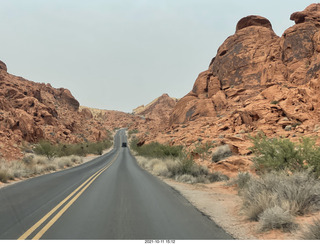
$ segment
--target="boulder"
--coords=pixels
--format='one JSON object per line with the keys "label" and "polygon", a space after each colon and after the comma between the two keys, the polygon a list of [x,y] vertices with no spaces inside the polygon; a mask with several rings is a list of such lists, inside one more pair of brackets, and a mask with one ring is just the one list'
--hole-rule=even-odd
{"label": "boulder", "polygon": [[252,26],[259,26],[268,28],[272,30],[272,26],[269,20],[263,17],[254,15],[250,15],[250,16],[245,17],[239,20],[239,21],[236,26],[236,32],[247,27]]}
{"label": "boulder", "polygon": [[7,71],[7,67],[5,63],[0,60],[0,69],[3,70]]}

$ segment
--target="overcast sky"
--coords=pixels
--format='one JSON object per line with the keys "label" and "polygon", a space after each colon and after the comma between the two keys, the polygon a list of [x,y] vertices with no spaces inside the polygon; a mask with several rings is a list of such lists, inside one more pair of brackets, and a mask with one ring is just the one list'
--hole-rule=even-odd
{"label": "overcast sky", "polygon": [[248,15],[260,15],[269,19],[277,35],[281,36],[285,29],[295,24],[289,20],[291,13],[302,10],[315,1],[303,0],[269,0],[265,1],[247,0],[83,0],[0,0],[1,52],[0,59],[7,64],[9,73],[38,82],[50,83],[55,88],[63,87],[69,89],[81,105],[104,109],[131,112],[133,108],[150,102],[165,92],[174,97],[181,98],[190,91],[199,73],[207,69],[211,60],[216,54],[218,48],[227,37],[233,34],[238,20]]}

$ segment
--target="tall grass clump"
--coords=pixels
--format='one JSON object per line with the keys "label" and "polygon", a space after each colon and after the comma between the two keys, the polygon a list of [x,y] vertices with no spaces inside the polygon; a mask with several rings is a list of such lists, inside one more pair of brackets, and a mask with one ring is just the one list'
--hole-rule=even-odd
{"label": "tall grass clump", "polygon": [[309,225],[307,229],[302,235],[302,239],[309,240],[320,240],[320,219],[318,218],[313,221],[313,224]]}
{"label": "tall grass clump", "polygon": [[245,188],[250,180],[252,180],[252,175],[248,172],[239,172],[237,177],[229,181],[227,185],[230,186],[236,186],[239,191],[239,192],[244,188]]}
{"label": "tall grass clump", "polygon": [[295,222],[294,217],[288,210],[284,210],[284,209],[278,206],[274,206],[265,210],[259,217],[259,227],[260,231],[268,231],[274,229],[279,229],[283,231],[288,232],[293,230],[297,228],[298,226]]}
{"label": "tall grass clump", "polygon": [[251,138],[254,145],[251,149],[255,156],[253,159],[255,167],[259,173],[263,173],[267,172],[284,170],[292,172],[296,172],[307,169],[311,170],[318,178],[320,175],[320,147],[315,146],[316,140],[312,138],[302,138],[299,143],[292,143],[289,139],[273,138],[268,138],[263,135],[259,134],[256,136]]}
{"label": "tall grass clump", "polygon": [[[258,178],[251,177],[251,178],[239,192],[243,200],[242,212],[246,215],[248,219],[255,221],[259,221],[262,230],[270,229],[271,228],[290,229],[295,226],[290,216],[303,215],[320,210],[320,181],[315,178],[311,173],[306,171],[302,172],[296,172],[290,175],[283,171],[281,172],[274,172],[265,174]],[[271,213],[273,209],[275,212]]]}

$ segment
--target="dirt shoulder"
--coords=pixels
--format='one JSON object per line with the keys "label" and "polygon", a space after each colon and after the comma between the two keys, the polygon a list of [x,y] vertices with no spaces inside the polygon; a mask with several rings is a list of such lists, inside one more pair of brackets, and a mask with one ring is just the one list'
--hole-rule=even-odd
{"label": "dirt shoulder", "polygon": [[320,213],[301,217],[297,217],[297,222],[301,225],[298,231],[291,233],[285,233],[279,230],[274,230],[266,232],[258,232],[258,223],[247,220],[241,213],[241,209],[242,201],[234,187],[226,186],[224,182],[219,182],[208,184],[190,184],[178,182],[174,180],[161,177],[158,177],[167,184],[175,189],[200,211],[206,215],[236,239],[245,240],[299,240],[302,232],[308,224],[311,224],[314,218],[320,217]]}

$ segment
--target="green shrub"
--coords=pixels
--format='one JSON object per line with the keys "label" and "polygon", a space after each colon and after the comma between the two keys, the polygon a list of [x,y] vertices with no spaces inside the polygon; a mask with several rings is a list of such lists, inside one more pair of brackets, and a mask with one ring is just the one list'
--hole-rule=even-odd
{"label": "green shrub", "polygon": [[295,171],[303,169],[303,159],[301,156],[294,143],[287,139],[276,139],[278,138],[269,139],[265,136],[261,134],[251,138],[254,145],[251,149],[254,154],[256,155],[253,159],[256,169],[260,172],[269,172],[275,170],[277,171],[282,170],[286,170]]}
{"label": "green shrub", "polygon": [[57,152],[56,147],[53,145],[48,141],[41,140],[38,144],[36,144],[34,148],[34,152],[39,155],[44,155],[48,157],[49,158],[51,158],[55,156]]}
{"label": "green shrub", "polygon": [[104,149],[110,148],[112,146],[112,142],[109,140],[103,140],[105,141],[95,142],[90,142],[74,144],[58,144],[54,145],[47,141],[42,141],[35,145],[34,150],[35,153],[39,155],[44,155],[48,157],[49,159],[55,157],[59,157],[68,156],[72,155],[85,156],[88,154],[93,154],[102,155]]}
{"label": "green shrub", "polygon": [[174,157],[178,157],[181,155],[182,151],[182,146],[176,146],[164,145],[157,142],[151,142],[151,143],[140,146],[138,146],[138,139],[133,139],[130,144],[130,148],[138,153],[138,155],[151,158],[157,158]]}
{"label": "green shrub", "polygon": [[312,138],[302,138],[299,143],[293,143],[288,139],[274,138],[270,139],[263,135],[259,134],[255,137],[251,137],[252,141],[254,145],[251,149],[255,156],[253,159],[257,171],[261,173],[266,172],[285,170],[293,172],[300,171],[309,168],[318,178],[320,175],[320,147],[316,146],[316,140]]}
{"label": "green shrub", "polygon": [[135,134],[139,133],[140,132],[136,129],[132,129],[134,130],[129,130],[128,132],[128,136],[130,139],[132,135]]}

